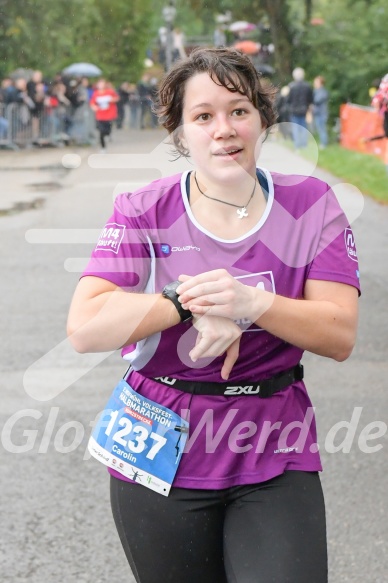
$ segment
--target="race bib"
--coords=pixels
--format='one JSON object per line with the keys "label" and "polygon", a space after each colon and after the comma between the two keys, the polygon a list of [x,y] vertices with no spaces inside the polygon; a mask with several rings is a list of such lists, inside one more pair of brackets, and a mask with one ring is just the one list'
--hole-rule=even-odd
{"label": "race bib", "polygon": [[107,466],[127,477],[163,495],[168,496],[174,478],[184,449],[188,434],[188,422],[171,410],[151,400],[144,397],[133,390],[125,380],[121,380],[112,394],[93,431],[88,444],[88,449],[91,455]]}

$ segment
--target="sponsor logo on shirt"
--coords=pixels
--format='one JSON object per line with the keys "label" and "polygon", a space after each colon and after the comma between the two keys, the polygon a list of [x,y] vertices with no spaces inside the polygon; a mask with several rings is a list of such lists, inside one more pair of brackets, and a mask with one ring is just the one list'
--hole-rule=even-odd
{"label": "sponsor logo on shirt", "polygon": [[[275,287],[274,276],[272,271],[267,271],[241,276],[237,276],[235,279],[239,280],[246,285],[251,285],[252,287],[256,287],[264,291],[268,291],[272,293],[276,293]],[[244,319],[235,320],[235,323],[241,328],[243,332],[262,332],[263,329],[254,324],[247,318],[242,318]]]}
{"label": "sponsor logo on shirt", "polygon": [[172,247],[171,251],[174,252],[181,252],[194,250],[196,251],[200,251],[200,248],[192,245],[188,245],[186,246],[176,246]]}
{"label": "sponsor logo on shirt", "polygon": [[344,233],[345,241],[348,257],[354,261],[358,261],[354,237],[351,228],[346,228]]}
{"label": "sponsor logo on shirt", "polygon": [[95,251],[109,251],[117,254],[124,236],[125,226],[115,223],[109,223],[105,225],[105,226],[100,235]]}
{"label": "sponsor logo on shirt", "polygon": [[191,245],[179,246],[172,246],[166,243],[163,244],[163,243],[156,246],[160,250],[163,255],[168,256],[173,252],[197,251],[200,251],[200,248],[196,246]]}

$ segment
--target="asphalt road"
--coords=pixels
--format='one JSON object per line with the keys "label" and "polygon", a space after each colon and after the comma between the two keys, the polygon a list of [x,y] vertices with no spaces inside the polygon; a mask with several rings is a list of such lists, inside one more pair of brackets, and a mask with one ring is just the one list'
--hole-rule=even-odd
{"label": "asphalt road", "polygon": [[[65,340],[65,323],[69,304],[78,276],[111,209],[114,194],[167,173],[179,172],[182,164],[169,162],[168,150],[161,144],[165,134],[159,130],[132,132],[115,133],[107,155],[95,155],[97,149],[0,152],[0,230],[2,285],[0,308],[2,325],[1,346],[0,545],[0,583],[107,583],[113,580],[133,582],[110,514],[107,471],[96,461],[87,457],[86,449],[90,426],[125,368],[118,353],[107,355],[76,355]],[[339,180],[316,169],[275,141],[265,145],[262,165],[280,170],[314,173],[327,179],[338,191],[352,219],[360,258],[362,290],[358,343],[350,359],[340,364],[312,355],[305,355],[306,380],[316,411],[324,469],[322,476],[327,507],[330,583],[386,583],[388,579],[388,522],[387,518],[388,422],[387,364],[388,332],[388,209],[347,187],[339,187]]]}

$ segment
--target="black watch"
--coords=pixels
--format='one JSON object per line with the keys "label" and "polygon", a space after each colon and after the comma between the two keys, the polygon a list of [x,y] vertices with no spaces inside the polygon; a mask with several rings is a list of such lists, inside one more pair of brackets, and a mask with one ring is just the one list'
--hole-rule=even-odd
{"label": "black watch", "polygon": [[192,312],[183,308],[181,304],[178,300],[178,295],[176,292],[177,287],[183,283],[179,281],[175,281],[168,284],[163,288],[162,292],[162,296],[172,301],[178,312],[182,322],[188,321],[192,319]]}

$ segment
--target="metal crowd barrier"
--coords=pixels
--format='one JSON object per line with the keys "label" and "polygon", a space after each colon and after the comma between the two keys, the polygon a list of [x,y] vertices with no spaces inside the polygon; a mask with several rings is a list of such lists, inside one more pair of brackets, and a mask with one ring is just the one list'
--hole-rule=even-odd
{"label": "metal crowd barrier", "polygon": [[5,147],[12,148],[12,143],[10,139],[10,131],[9,120],[7,114],[7,109],[6,104],[0,103],[0,147]]}
{"label": "metal crowd barrier", "polygon": [[46,106],[41,110],[35,111],[29,108],[27,104],[13,103],[6,105],[0,103],[0,146],[14,149],[38,146],[61,146],[69,144],[80,145],[91,145],[95,143],[95,116],[87,103],[76,108],[69,106],[59,105],[54,107]]}

